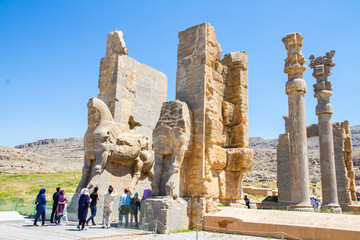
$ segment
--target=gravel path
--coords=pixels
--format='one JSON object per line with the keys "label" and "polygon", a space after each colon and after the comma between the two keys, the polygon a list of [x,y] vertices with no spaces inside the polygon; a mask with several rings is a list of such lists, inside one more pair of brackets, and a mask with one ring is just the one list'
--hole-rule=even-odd
{"label": "gravel path", "polygon": [[[124,240],[132,240],[136,239],[143,240],[147,239],[152,240],[196,240],[196,233],[195,231],[193,232],[174,233],[170,234],[159,234],[155,235],[153,234],[147,235],[125,236],[113,238],[104,238],[107,240],[113,240],[117,239]],[[198,236],[198,240],[260,240],[269,239],[269,238],[250,236],[246,235],[230,234],[217,233],[205,232],[199,232]]]}

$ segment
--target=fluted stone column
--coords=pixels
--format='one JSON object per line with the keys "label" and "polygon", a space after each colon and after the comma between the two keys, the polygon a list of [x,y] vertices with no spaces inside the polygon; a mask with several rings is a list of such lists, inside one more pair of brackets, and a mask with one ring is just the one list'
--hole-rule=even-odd
{"label": "fluted stone column", "polygon": [[326,56],[322,56],[315,58],[313,54],[310,57],[310,62],[309,66],[313,69],[313,76],[317,79],[317,83],[313,85],[315,94],[313,95],[318,101],[316,108],[316,115],[318,116],[319,126],[320,159],[320,164],[322,188],[322,208],[327,208],[337,213],[341,213],[341,209],[338,203],[338,199],[336,179],[335,159],[334,154],[333,131],[331,116],[333,112],[332,106],[330,103],[330,97],[332,94],[332,84],[328,80],[328,78],[331,74],[331,67],[335,66],[333,59],[335,52],[334,50],[326,53]]}
{"label": "fluted stone column", "polygon": [[310,203],[309,182],[307,147],[306,122],[305,115],[305,102],[304,95],[306,92],[306,83],[303,79],[303,73],[306,69],[305,63],[306,61],[301,53],[301,49],[304,39],[300,33],[291,33],[282,39],[289,56],[285,61],[285,67],[284,72],[288,74],[288,80],[286,84],[286,94],[288,95],[290,146],[290,164],[291,186],[291,202],[292,204],[289,209],[295,211],[314,211]]}

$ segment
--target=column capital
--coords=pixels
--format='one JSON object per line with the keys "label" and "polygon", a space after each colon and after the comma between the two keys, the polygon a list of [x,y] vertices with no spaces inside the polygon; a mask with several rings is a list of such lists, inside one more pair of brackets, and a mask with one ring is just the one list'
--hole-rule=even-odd
{"label": "column capital", "polygon": [[335,54],[335,50],[331,50],[330,52],[327,52],[325,56],[316,57],[313,55],[310,56],[310,62],[309,67],[313,69],[313,77],[321,81],[327,81],[327,77],[331,75],[332,71],[331,73],[332,68],[336,65],[333,61],[333,58]]}
{"label": "column capital", "polygon": [[286,35],[287,36],[282,39],[282,41],[285,45],[285,49],[287,50],[288,56],[286,60],[285,61],[285,65],[284,72],[288,74],[288,79],[290,80],[296,78],[301,78],[303,77],[303,73],[306,69],[306,66],[304,65],[306,62],[302,53],[301,52],[301,48],[304,42],[304,38],[301,33],[291,33]]}
{"label": "column capital", "polygon": [[316,78],[316,84],[313,85],[315,94],[314,93],[314,97],[318,99],[318,103],[316,109],[316,115],[325,114],[332,114],[333,112],[332,107],[330,103],[330,97],[332,94],[332,83],[328,81],[328,78],[331,74],[332,67],[336,64],[332,61],[335,54],[335,50],[331,50],[330,52],[327,52],[325,56],[316,57],[313,55],[310,56],[310,62],[309,66],[313,69],[313,77]]}

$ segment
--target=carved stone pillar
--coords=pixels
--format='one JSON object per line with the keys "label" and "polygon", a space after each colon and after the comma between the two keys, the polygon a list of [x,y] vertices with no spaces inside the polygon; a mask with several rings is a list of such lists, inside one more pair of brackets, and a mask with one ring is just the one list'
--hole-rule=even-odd
{"label": "carved stone pillar", "polygon": [[286,93],[288,96],[289,120],[290,153],[291,195],[291,202],[292,204],[289,209],[295,211],[314,211],[310,203],[309,186],[308,160],[307,153],[307,143],[304,94],[306,93],[306,83],[303,79],[303,73],[306,69],[305,63],[306,61],[301,53],[301,49],[304,39],[300,33],[291,33],[282,39],[282,40],[289,55],[285,61],[285,65],[284,72],[288,74],[288,80],[286,84]]}
{"label": "carved stone pillar", "polygon": [[335,66],[333,59],[335,52],[334,50],[326,53],[326,56],[322,56],[315,58],[313,54],[310,57],[310,62],[309,66],[313,69],[313,76],[317,79],[317,83],[313,85],[315,94],[313,95],[318,101],[316,108],[316,115],[318,116],[319,126],[320,159],[320,164],[322,188],[322,195],[323,199],[322,208],[326,208],[338,213],[341,213],[341,209],[338,200],[336,178],[335,160],[334,153],[333,132],[331,116],[333,112],[332,106],[330,103],[330,97],[332,94],[332,84],[328,80],[328,78],[331,74],[331,67]]}

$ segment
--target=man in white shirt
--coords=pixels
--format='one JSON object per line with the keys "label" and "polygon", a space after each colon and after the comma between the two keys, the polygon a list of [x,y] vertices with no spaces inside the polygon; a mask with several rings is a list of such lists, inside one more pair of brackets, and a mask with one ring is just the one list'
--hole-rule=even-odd
{"label": "man in white shirt", "polygon": [[128,227],[128,216],[131,210],[130,205],[131,200],[131,196],[129,195],[129,191],[126,187],[124,190],[124,194],[122,196],[121,194],[119,205],[119,220],[118,227],[122,226],[122,220],[124,216],[125,218],[125,227]]}
{"label": "man in white shirt", "polygon": [[113,205],[113,201],[116,196],[117,193],[115,189],[110,185],[108,189],[107,193],[104,194],[104,201],[103,220],[103,224],[102,228],[110,228],[111,222],[111,218]]}

